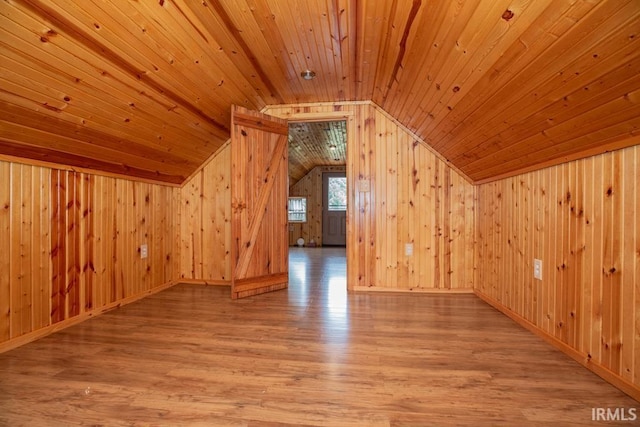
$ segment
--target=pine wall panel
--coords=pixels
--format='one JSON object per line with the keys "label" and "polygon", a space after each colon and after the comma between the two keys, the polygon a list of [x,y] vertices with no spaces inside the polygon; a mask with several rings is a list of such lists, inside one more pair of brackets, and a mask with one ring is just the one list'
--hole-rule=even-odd
{"label": "pine wall panel", "polygon": [[[65,324],[132,300],[171,283],[179,275],[179,260],[175,234],[179,217],[173,213],[179,210],[179,189],[170,187],[50,168],[0,161],[0,254],[0,336],[0,348],[11,346],[61,324]],[[142,243],[148,244],[148,259],[141,259],[139,251]]]}
{"label": "pine wall panel", "polygon": [[[440,291],[468,291],[473,289],[474,211],[474,187],[428,148],[421,140],[400,125],[373,103],[343,103],[309,104],[297,106],[272,106],[264,112],[297,121],[345,118],[347,122],[347,183],[348,187],[347,244],[348,286],[353,290]],[[405,255],[406,243],[413,244],[413,255]]]}
{"label": "pine wall panel", "polygon": [[215,282],[230,283],[231,277],[230,251],[231,243],[231,215],[230,168],[231,164],[230,153],[230,146],[226,145],[197,173],[187,181],[181,190],[180,231],[179,239],[181,247],[180,277],[182,281]]}
{"label": "pine wall panel", "polygon": [[[399,125],[375,105],[366,103],[333,103],[275,106],[265,109],[265,113],[298,121],[347,119],[347,179],[348,191],[347,242],[348,286],[354,290],[434,291],[439,292],[473,291],[474,211],[474,187],[430,150],[414,135]],[[230,194],[229,189],[230,155],[228,145],[183,186],[181,200],[181,280],[211,283],[228,283],[230,276]],[[405,255],[405,243],[414,243],[413,255]]]}
{"label": "pine wall panel", "polygon": [[[605,376],[610,374],[640,388],[640,219],[640,189],[640,147],[636,146],[481,185],[478,189],[476,273],[475,285],[477,293],[561,343],[586,364],[604,369]],[[542,280],[533,279],[533,258],[543,261]]]}

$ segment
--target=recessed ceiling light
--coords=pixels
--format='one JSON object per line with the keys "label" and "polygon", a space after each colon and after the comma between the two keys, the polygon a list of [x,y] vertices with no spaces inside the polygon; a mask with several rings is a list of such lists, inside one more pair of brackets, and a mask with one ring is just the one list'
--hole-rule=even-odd
{"label": "recessed ceiling light", "polygon": [[301,72],[301,77],[306,80],[311,80],[315,78],[316,74],[314,71],[308,69],[306,70]]}

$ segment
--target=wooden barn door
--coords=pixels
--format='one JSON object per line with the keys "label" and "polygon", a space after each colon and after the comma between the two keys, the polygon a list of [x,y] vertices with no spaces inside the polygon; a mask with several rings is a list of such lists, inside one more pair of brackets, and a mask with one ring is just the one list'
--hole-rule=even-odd
{"label": "wooden barn door", "polygon": [[231,252],[232,276],[232,298],[236,299],[287,288],[288,279],[288,124],[286,120],[269,116],[237,106],[232,106],[231,148],[232,244]]}

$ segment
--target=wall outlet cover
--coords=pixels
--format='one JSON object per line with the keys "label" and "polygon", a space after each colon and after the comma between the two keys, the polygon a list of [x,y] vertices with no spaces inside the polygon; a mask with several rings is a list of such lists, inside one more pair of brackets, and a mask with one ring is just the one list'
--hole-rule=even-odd
{"label": "wall outlet cover", "polygon": [[538,280],[542,280],[542,260],[536,259],[534,259],[533,268],[534,266],[534,278]]}
{"label": "wall outlet cover", "polygon": [[413,254],[413,243],[406,243],[405,246],[405,255],[408,256],[412,256]]}

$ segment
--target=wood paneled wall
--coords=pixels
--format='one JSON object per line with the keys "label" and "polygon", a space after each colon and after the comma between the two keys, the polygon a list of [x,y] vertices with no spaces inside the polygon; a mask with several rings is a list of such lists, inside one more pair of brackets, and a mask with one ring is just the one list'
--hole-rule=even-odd
{"label": "wood paneled wall", "polygon": [[[10,342],[24,336],[116,305],[169,283],[177,276],[179,266],[175,241],[178,217],[173,214],[178,208],[179,189],[163,186],[74,172],[0,161],[0,294],[0,344]],[[139,250],[142,243],[148,244],[148,259],[141,259]]]}
{"label": "wood paneled wall", "polygon": [[[265,113],[298,121],[326,119],[331,120],[346,119],[348,131],[347,179],[349,192],[347,241],[348,253],[348,286],[355,290],[434,291],[468,291],[473,290],[474,186],[444,162],[416,137],[372,103],[357,103],[330,103],[270,107]],[[225,283],[230,280],[230,234],[229,147],[222,150],[197,174],[189,180],[182,190],[181,229],[181,278],[186,281]],[[414,244],[413,255],[405,255],[405,243]]]}
{"label": "wood paneled wall", "polygon": [[[473,286],[474,200],[474,187],[444,162],[416,137],[371,102],[357,103],[335,103],[269,107],[265,112],[297,121],[346,118],[347,122],[347,181],[349,198],[347,219],[348,285],[353,290],[450,291],[471,290]],[[413,255],[404,255],[407,242],[413,244]]]}
{"label": "wood paneled wall", "polygon": [[[640,396],[640,235],[640,145],[482,185],[478,187],[477,222],[477,272],[475,284],[478,293],[543,334],[556,340],[569,353],[604,376],[611,375],[636,387],[636,396]],[[542,280],[533,280],[533,258],[543,261]]]}
{"label": "wood paneled wall", "polygon": [[312,239],[318,246],[322,246],[323,208],[323,172],[345,172],[347,167],[341,166],[317,166],[289,189],[289,196],[296,196],[307,197],[307,223],[290,223],[289,228],[289,245],[295,245],[298,238],[302,237],[308,244]]}
{"label": "wood paneled wall", "polygon": [[182,281],[230,282],[231,278],[230,250],[231,246],[231,213],[230,168],[231,164],[230,153],[230,146],[227,144],[196,174],[184,185],[181,191],[181,208],[180,212],[181,272],[180,276]]}

